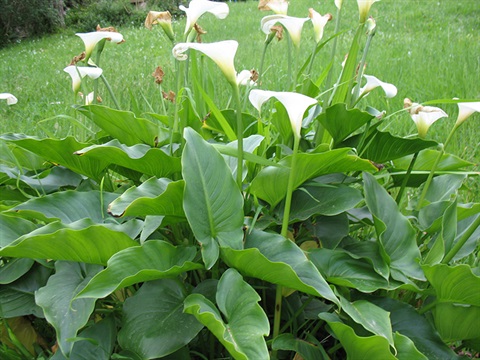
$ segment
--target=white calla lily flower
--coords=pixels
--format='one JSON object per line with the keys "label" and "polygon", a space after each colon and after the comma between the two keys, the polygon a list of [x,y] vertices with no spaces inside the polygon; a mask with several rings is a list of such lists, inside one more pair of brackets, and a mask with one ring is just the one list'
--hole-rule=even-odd
{"label": "white calla lily flower", "polygon": [[303,26],[305,22],[310,20],[310,18],[304,18],[292,17],[284,15],[272,15],[266,16],[261,20],[261,27],[263,32],[268,36],[270,33],[272,28],[275,24],[279,23],[287,30],[294,45],[298,48],[300,45],[301,33]]}
{"label": "white calla lily flower", "polygon": [[78,33],[74,34],[81,38],[85,45],[85,51],[87,60],[90,57],[93,50],[99,41],[106,39],[115,43],[119,43],[124,42],[123,35],[117,32],[103,31],[95,31],[97,32],[82,33]]}
{"label": "white calla lily flower", "polygon": [[178,60],[183,61],[187,59],[186,51],[193,49],[201,52],[213,60],[218,65],[228,81],[232,84],[237,84],[237,76],[234,65],[234,59],[238,46],[238,42],[234,40],[228,40],[212,43],[178,43],[172,50],[173,56]]}
{"label": "white calla lily flower", "polygon": [[248,86],[256,86],[256,82],[252,80],[252,72],[248,70],[242,70],[241,72],[237,74],[236,79],[237,85]]}
{"label": "white calla lily flower", "polygon": [[5,100],[7,101],[7,105],[13,105],[17,103],[18,101],[18,100],[13,94],[9,93],[0,93],[0,99]]}
{"label": "white calla lily flower", "polygon": [[252,105],[261,113],[261,108],[264,103],[271,98],[274,97],[283,104],[288,114],[291,124],[293,132],[295,137],[300,138],[302,122],[304,114],[308,107],[318,103],[317,100],[302,94],[290,92],[281,92],[269,91],[254,89],[249,93],[249,99]]}
{"label": "white calla lily flower", "polygon": [[64,71],[70,75],[72,79],[72,88],[75,94],[80,88],[82,78],[87,76],[93,79],[100,77],[103,71],[101,68],[95,67],[79,67],[72,65],[65,67]]}
{"label": "white calla lily flower", "polygon": [[363,76],[367,81],[366,85],[360,89],[360,97],[364,96],[374,89],[380,86],[384,91],[386,95],[387,98],[392,98],[396,96],[397,94],[397,88],[392,84],[383,82],[374,76],[368,75],[363,75]]}
{"label": "white calla lily flower", "polygon": [[343,0],[334,0],[335,6],[338,7],[336,8],[340,10],[342,6]]}
{"label": "white calla lily flower", "polygon": [[417,127],[419,137],[425,138],[430,126],[435,122],[441,118],[448,116],[443,110],[437,107],[427,106],[423,106],[418,103],[412,103],[410,99],[404,99],[404,107],[409,108],[409,112],[413,121],[414,121]]}
{"label": "white calla lily flower", "polygon": [[371,6],[376,2],[381,0],[357,0],[358,7],[359,9],[360,19],[360,23],[364,23],[368,18],[368,15],[370,11]]}
{"label": "white calla lily flower", "polygon": [[475,112],[480,112],[480,102],[467,102],[463,103],[457,103],[459,110],[458,116],[457,119],[455,126],[459,126],[460,125],[469,117]]}
{"label": "white calla lily flower", "polygon": [[313,24],[314,31],[315,37],[315,42],[318,44],[322,38],[324,32],[324,28],[328,21],[332,20],[332,15],[328,13],[322,16],[316,11],[312,8],[310,8],[309,11],[309,16]]}
{"label": "white calla lily flower", "polygon": [[188,8],[182,5],[178,8],[185,12],[187,17],[185,31],[184,33],[185,35],[190,32],[194,25],[197,21],[199,17],[208,12],[212,14],[219,19],[223,19],[227,17],[229,13],[229,8],[227,4],[222,2],[217,2],[206,0],[192,0],[189,4]]}
{"label": "white calla lily flower", "polygon": [[258,5],[258,9],[262,11],[266,11],[270,10],[274,12],[275,14],[279,14],[286,15],[288,11],[288,5],[289,5],[288,1],[284,0],[261,0]]}

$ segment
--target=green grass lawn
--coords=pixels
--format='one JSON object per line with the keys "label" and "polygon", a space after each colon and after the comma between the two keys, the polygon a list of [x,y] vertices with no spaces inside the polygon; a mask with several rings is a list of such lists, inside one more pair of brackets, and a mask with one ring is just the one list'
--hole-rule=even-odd
{"label": "green grass lawn", "polygon": [[[436,99],[467,98],[480,98],[480,2],[476,0],[383,0],[373,5],[371,14],[377,21],[377,32],[367,59],[366,73],[397,86],[399,95],[387,101],[380,90],[369,95],[362,103],[392,113],[402,108],[405,96],[419,102]],[[19,100],[18,105],[7,107],[5,103],[0,103],[0,132],[22,132],[32,135],[43,133],[37,125],[39,121],[63,114],[75,116],[70,78],[63,70],[73,56],[83,51],[83,42],[74,34],[76,29],[66,29],[63,33],[33,40],[27,40],[0,51],[0,91],[13,93]],[[135,24],[131,27],[118,29],[127,41],[122,45],[107,44],[101,65],[115,92],[123,109],[130,109],[131,93],[135,96],[142,110],[161,110],[160,90],[151,75],[156,66],[162,65],[166,73],[163,90],[173,89],[174,75],[174,58],[170,55],[171,45],[159,26],[150,31],[141,24]],[[257,1],[230,3],[230,15],[224,20],[219,20],[208,14],[200,19],[199,23],[208,32],[203,38],[204,43],[235,38],[240,43],[236,59],[236,70],[258,68],[264,40],[259,24],[262,17],[270,13],[256,10]],[[274,41],[268,49],[263,89],[281,90],[285,83],[287,41],[278,42]],[[480,159],[478,126],[480,114],[476,114],[459,129],[449,150],[477,163]],[[355,0],[344,1],[346,11],[342,16],[342,30],[348,30],[339,40],[338,60],[335,65],[337,72],[353,36],[358,12]],[[306,17],[310,6],[322,13],[335,13],[334,1],[291,0],[288,15]],[[456,105],[440,105],[451,117],[443,119],[433,125],[428,136],[438,141],[444,141],[455,120],[457,111]],[[416,132],[415,127],[407,114],[401,113],[389,118],[384,126],[394,133],[403,135]],[[313,45],[311,24],[307,22],[303,29],[299,63],[309,54]],[[228,86],[214,66],[206,62],[214,74],[218,74],[215,100],[221,109],[227,102],[229,97],[222,95]],[[330,48],[328,43],[316,61],[314,70],[320,73],[330,55]],[[41,123],[48,127],[60,126],[59,134],[65,133],[69,123],[54,120]],[[174,26],[179,38],[183,32],[184,20],[180,19]],[[333,21],[326,26],[324,39],[333,35],[334,25]],[[106,105],[113,105],[106,91],[100,88]],[[107,27],[116,24],[100,24]]]}

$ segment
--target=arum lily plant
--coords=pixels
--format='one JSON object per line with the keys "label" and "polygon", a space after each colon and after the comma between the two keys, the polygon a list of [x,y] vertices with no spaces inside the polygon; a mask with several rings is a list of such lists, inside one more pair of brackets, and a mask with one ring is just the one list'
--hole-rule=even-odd
{"label": "arum lily plant", "polygon": [[18,99],[13,95],[9,93],[0,93],[0,99],[5,100],[7,101],[7,105],[13,105],[17,103],[18,101]]}
{"label": "arum lily plant", "polygon": [[224,19],[228,16],[229,8],[227,4],[221,2],[217,2],[206,0],[192,0],[189,4],[188,8],[182,5],[178,8],[186,13],[186,24],[184,34],[187,37],[190,32],[193,28],[198,19],[205,13],[209,13],[213,14],[216,18],[220,19]]}
{"label": "arum lily plant", "polygon": [[96,67],[90,67],[70,65],[64,68],[64,72],[68,73],[72,80],[72,90],[76,95],[80,89],[81,85],[82,79],[86,76],[92,79],[97,79],[102,75],[103,69]]}
{"label": "arum lily plant", "polygon": [[151,30],[153,25],[160,25],[169,39],[173,42],[175,41],[172,25],[172,17],[169,11],[160,12],[154,11],[150,11],[147,16],[145,22],[145,27]]}
{"label": "arum lily plant", "polygon": [[[90,57],[97,44],[103,40],[107,40],[118,44],[124,41],[123,35],[119,33],[114,31],[94,31],[96,32],[82,33],[77,33],[75,34],[81,38],[85,45],[85,52],[87,62]],[[97,64],[99,63],[97,60]]]}

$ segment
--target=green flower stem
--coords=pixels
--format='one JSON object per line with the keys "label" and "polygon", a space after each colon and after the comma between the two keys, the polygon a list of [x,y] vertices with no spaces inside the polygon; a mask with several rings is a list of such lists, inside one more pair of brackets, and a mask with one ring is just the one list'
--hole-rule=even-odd
{"label": "green flower stem", "polygon": [[422,192],[419,200],[417,204],[416,210],[419,211],[421,207],[426,195],[434,175],[437,167],[445,151],[445,149],[451,140],[453,135],[458,127],[458,126],[456,123],[452,130],[448,136],[437,157],[432,168],[426,181]]}
{"label": "green flower stem", "polygon": [[396,199],[396,203],[400,205],[402,198],[405,188],[407,184],[412,171],[415,163],[417,159],[419,152],[416,152],[413,156],[408,168],[404,179],[401,185],[401,187],[397,195]]}
{"label": "green flower stem", "polygon": [[290,36],[288,36],[287,39],[287,49],[288,69],[288,77],[287,88],[289,91],[292,87],[293,70],[292,69],[292,42]]}
{"label": "green flower stem", "polygon": [[[294,135],[294,145],[289,178],[287,187],[287,191],[281,232],[281,235],[287,238],[288,230],[289,219],[291,204],[293,190],[294,184],[294,178],[296,170],[296,159],[300,142],[300,138]],[[273,335],[273,340],[279,335],[281,315],[282,301],[282,286],[277,284],[275,306],[274,320]]]}
{"label": "green flower stem", "polygon": [[351,99],[351,107],[354,107],[357,102],[356,100],[359,98],[362,79],[364,71],[364,67],[366,62],[366,58],[374,35],[375,35],[375,31],[371,31],[368,36],[359,66],[359,68],[357,78],[357,83],[354,89],[354,95]]}
{"label": "green flower stem", "polygon": [[104,75],[102,74],[100,77],[104,83],[114,103],[117,110],[121,109],[120,108],[119,104],[116,98],[110,85]]}
{"label": "green flower stem", "polygon": [[237,83],[231,83],[233,96],[235,100],[236,107],[237,129],[237,161],[238,159],[237,165],[236,182],[241,192],[242,190],[242,186],[243,178],[242,180],[243,166],[243,129],[242,110],[242,106],[240,98],[239,89]]}
{"label": "green flower stem", "polygon": [[419,314],[421,315],[427,312],[435,307],[438,303],[438,301],[436,300],[424,306],[420,309],[418,311]]}
{"label": "green flower stem", "polygon": [[177,60],[176,65],[176,90],[175,105],[174,118],[173,129],[173,133],[178,132],[179,122],[179,118],[180,98],[179,93],[182,86],[182,81],[183,67],[183,63]]}
{"label": "green flower stem", "polygon": [[[104,49],[106,41],[106,39],[102,39],[97,45],[97,47],[96,58],[95,63],[97,67],[100,67],[100,63],[101,55]],[[97,103],[98,88],[98,78],[94,80],[94,91],[93,102],[96,103]],[[88,59],[85,60],[88,62]]]}
{"label": "green flower stem", "polygon": [[260,87],[261,85],[261,79],[263,75],[263,71],[265,58],[268,46],[271,43],[266,41],[264,44],[261,60],[258,75],[257,83]]}
{"label": "green flower stem", "polygon": [[470,237],[480,225],[480,216],[478,216],[474,221],[468,228],[461,237],[447,254],[442,261],[443,264],[448,264],[454,257],[467,241]]}
{"label": "green flower stem", "polygon": [[[341,8],[339,9],[337,8],[336,18],[335,25],[334,34],[338,34],[340,27],[341,12]],[[333,42],[331,56],[330,60],[333,65],[336,55],[337,43],[338,39],[336,36],[333,40]],[[325,81],[325,87],[327,90],[330,86],[332,80],[333,70],[333,66],[332,66],[329,71],[327,75],[327,77]],[[323,106],[324,110],[329,104],[329,92],[325,92],[324,97]],[[322,126],[319,124],[318,122],[319,126]]]}
{"label": "green flower stem", "polygon": [[316,57],[316,50],[318,45],[319,44],[315,43],[313,49],[310,59],[309,65],[308,68],[306,75],[309,77],[313,66],[315,55]]}

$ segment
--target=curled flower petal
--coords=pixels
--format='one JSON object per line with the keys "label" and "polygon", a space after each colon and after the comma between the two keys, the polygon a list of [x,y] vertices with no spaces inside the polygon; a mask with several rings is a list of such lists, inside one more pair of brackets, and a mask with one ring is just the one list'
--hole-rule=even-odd
{"label": "curled flower petal", "polygon": [[313,24],[315,39],[316,43],[319,43],[323,36],[324,30],[324,28],[328,21],[332,20],[332,15],[330,14],[321,15],[316,11],[312,8],[310,8],[309,11],[309,16]]}
{"label": "curled flower petal", "polygon": [[185,12],[187,17],[185,31],[185,36],[192,29],[194,25],[197,21],[200,16],[207,12],[212,14],[219,19],[223,19],[227,17],[229,13],[229,8],[227,4],[222,2],[217,2],[206,0],[192,0],[189,4],[188,8],[182,5],[178,8]]}
{"label": "curled flower petal", "polygon": [[174,41],[174,34],[172,26],[172,17],[169,11],[160,12],[154,11],[149,11],[145,21],[145,25],[150,31],[153,25],[159,24],[163,29],[165,33],[171,41]]}
{"label": "curled flower petal", "polygon": [[396,96],[397,92],[397,88],[392,84],[386,83],[381,81],[377,78],[374,76],[367,75],[363,75],[363,76],[367,81],[366,85],[360,89],[360,96],[364,96],[365,95],[377,87],[381,86],[385,93],[387,98],[391,98]]}
{"label": "curled flower petal", "polygon": [[274,12],[275,14],[279,14],[286,15],[288,10],[288,5],[289,5],[288,1],[284,0],[260,0],[259,2],[258,9],[261,11],[266,11],[270,10]]}
{"label": "curled flower petal", "polygon": [[312,105],[317,104],[317,100],[309,97],[302,94],[290,92],[282,92],[268,91],[253,89],[249,95],[249,99],[252,105],[260,112],[263,104],[272,97],[274,97],[284,105],[290,120],[293,132],[295,137],[300,138],[303,116],[308,107]]}
{"label": "curled flower petal", "polygon": [[459,110],[459,112],[455,126],[459,126],[460,125],[469,117],[475,112],[480,112],[480,102],[466,102],[464,103],[457,103]]}
{"label": "curled flower petal", "polygon": [[75,94],[80,88],[81,83],[81,79],[86,76],[87,76],[93,79],[100,77],[103,71],[101,68],[95,67],[79,67],[72,65],[65,67],[64,71],[70,75],[72,79],[72,88]]}
{"label": "curled flower petal", "polygon": [[85,48],[86,58],[90,57],[93,50],[99,41],[106,39],[115,43],[120,43],[124,41],[122,34],[117,32],[101,31],[95,31],[97,32],[81,33],[76,33],[75,35],[79,36],[85,44]]}
{"label": "curled flower petal", "polygon": [[432,124],[441,118],[448,116],[443,110],[437,107],[427,106],[423,106],[418,103],[412,103],[410,99],[404,99],[404,107],[409,108],[409,112],[413,121],[414,121],[417,127],[418,134],[421,138],[425,138],[429,128]]}
{"label": "curled flower petal", "polygon": [[370,11],[371,6],[376,2],[381,0],[357,0],[357,2],[359,10],[360,19],[360,23],[364,23],[368,18],[368,15]]}
{"label": "curled flower petal", "polygon": [[186,50],[193,49],[201,52],[213,60],[218,65],[228,81],[232,84],[237,84],[237,79],[234,64],[234,59],[238,46],[238,42],[234,40],[228,40],[212,43],[179,43],[172,49],[172,53],[177,60],[183,61],[187,59]]}
{"label": "curled flower petal", "polygon": [[256,83],[252,78],[252,72],[248,70],[242,70],[241,72],[237,74],[236,79],[236,81],[238,85],[247,86],[254,86],[257,84]]}
{"label": "curled flower petal", "polygon": [[17,103],[18,101],[18,99],[13,95],[9,93],[0,93],[0,99],[5,100],[7,101],[7,105],[13,105]]}
{"label": "curled flower petal", "polygon": [[304,18],[292,17],[284,15],[272,15],[266,16],[261,20],[261,26],[262,30],[265,34],[270,35],[271,29],[275,24],[280,23],[288,32],[294,45],[297,47],[300,45],[301,33],[303,26],[306,21],[310,20],[310,18]]}

